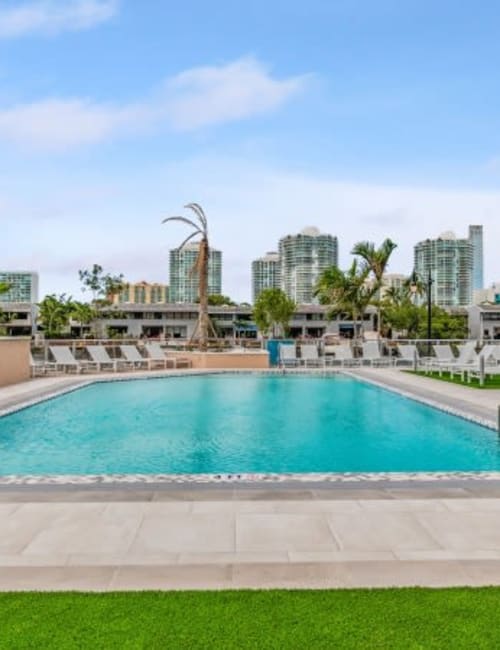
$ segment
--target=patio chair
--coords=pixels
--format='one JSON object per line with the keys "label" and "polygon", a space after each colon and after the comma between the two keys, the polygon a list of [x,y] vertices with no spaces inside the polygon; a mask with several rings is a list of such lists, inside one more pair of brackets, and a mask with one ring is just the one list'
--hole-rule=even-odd
{"label": "patio chair", "polygon": [[49,346],[49,350],[54,359],[53,367],[56,369],[61,369],[66,372],[73,371],[77,373],[80,373],[94,365],[92,362],[86,361],[79,361],[75,359],[71,350],[68,346]]}
{"label": "patio chair", "polygon": [[361,360],[354,358],[351,346],[348,344],[341,344],[335,346],[335,356],[332,358],[328,357],[326,360],[328,365],[340,365],[343,367],[352,367],[361,365]]}
{"label": "patio chair", "polygon": [[318,348],[316,344],[302,344],[300,347],[300,361],[305,367],[312,366],[316,366],[316,367],[324,365],[324,358],[321,358],[318,353]]}
{"label": "patio chair", "polygon": [[[435,366],[439,371],[440,376],[444,370],[450,372],[456,368],[461,368],[465,366],[469,366],[477,361],[478,363],[478,356],[475,351],[476,341],[469,341],[461,347],[458,357],[455,358],[454,356],[450,359],[439,359],[436,361],[431,361],[431,366]],[[438,346],[433,346],[437,356],[441,347],[451,347],[447,345],[443,346],[436,345]],[[444,352],[440,354],[444,356]]]}
{"label": "patio chair", "polygon": [[189,359],[181,357],[171,356],[170,357],[165,354],[159,343],[151,342],[153,343],[145,343],[145,349],[147,354],[152,363],[158,364],[166,369],[169,368],[191,367],[192,363]]}
{"label": "patio chair", "polygon": [[367,362],[371,366],[383,366],[392,365],[392,359],[389,357],[385,357],[380,353],[379,342],[372,340],[370,341],[366,341],[362,343],[362,347],[363,353],[362,361],[363,363]]}
{"label": "patio chair", "polygon": [[476,356],[476,354],[467,362],[460,364],[457,358],[457,363],[448,368],[451,376],[460,375],[462,380],[463,381],[467,375],[469,382],[472,376],[479,376],[481,371],[481,358],[484,358],[485,368],[485,374],[499,367],[496,357],[495,345],[485,345]]}
{"label": "patio chair", "polygon": [[395,359],[395,365],[413,365],[415,362],[415,357],[418,365],[420,361],[420,356],[418,352],[417,346],[414,344],[400,344],[397,346],[397,350],[400,356]]}
{"label": "patio chair", "polygon": [[56,370],[56,364],[52,362],[48,362],[40,361],[34,359],[32,354],[30,351],[30,373],[32,378],[44,376],[51,370]]}
{"label": "patio chair", "polygon": [[292,366],[293,367],[298,365],[299,361],[296,355],[296,349],[295,344],[279,344],[279,365],[282,367]]}
{"label": "patio chair", "polygon": [[120,345],[119,348],[121,353],[125,360],[131,364],[134,369],[139,369],[141,368],[151,370],[151,359],[142,357],[142,356],[136,346],[132,345]]}
{"label": "patio chair", "polygon": [[96,363],[98,371],[109,369],[115,372],[120,369],[126,369],[131,367],[131,363],[121,359],[112,359],[103,345],[87,345],[86,349],[91,358]]}

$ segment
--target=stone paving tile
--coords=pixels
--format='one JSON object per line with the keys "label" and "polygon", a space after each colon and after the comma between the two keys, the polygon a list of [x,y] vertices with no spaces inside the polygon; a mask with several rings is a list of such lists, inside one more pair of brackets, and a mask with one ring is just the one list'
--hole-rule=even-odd
{"label": "stone paving tile", "polygon": [[236,588],[299,588],[330,588],[347,587],[349,578],[349,574],[343,563],[334,563],[330,564],[324,563],[291,563],[274,565],[270,564],[233,565],[232,572],[232,586]]}
{"label": "stone paving tile", "polygon": [[124,553],[73,553],[67,556],[65,565],[70,566],[111,566],[115,567],[126,566],[168,566],[178,564],[180,555],[177,553],[159,552],[144,554]]}
{"label": "stone paving tile", "polygon": [[324,515],[271,514],[237,514],[236,519],[236,550],[245,552],[260,551],[334,550],[338,548]]}
{"label": "stone paving tile", "polygon": [[156,589],[165,590],[188,589],[217,589],[230,588],[232,584],[232,565],[214,565],[191,565],[160,567],[132,566],[122,567],[116,570],[110,585],[111,590],[133,590]]}
{"label": "stone paving tile", "polygon": [[[342,550],[362,551],[377,550],[419,550],[440,548],[440,546],[422,524],[417,520],[416,515],[408,513],[363,512],[359,514],[334,514],[327,516],[330,527]],[[442,516],[442,513],[436,513],[436,517]]]}
{"label": "stone paving tile", "polygon": [[355,562],[378,561],[395,561],[398,559],[395,554],[389,551],[346,551],[340,550],[338,551],[310,552],[308,551],[292,551],[288,553],[290,562],[299,563],[309,562],[313,563],[318,562],[322,563],[325,562],[331,563],[338,562]]}
{"label": "stone paving tile", "polygon": [[490,512],[462,512],[434,513],[430,512],[422,513],[416,513],[415,516],[420,523],[439,544],[441,548],[453,550],[496,550],[500,548],[500,517],[494,515]]}
{"label": "stone paving tile", "polygon": [[307,489],[292,489],[290,488],[285,491],[281,490],[280,491],[278,485],[274,488],[268,489],[236,489],[234,492],[234,498],[237,500],[249,501],[247,500],[287,500],[291,499],[296,501],[301,500],[311,500],[315,498],[314,491]]}
{"label": "stone paving tile", "polygon": [[211,514],[170,514],[167,518],[156,515],[146,515],[129,550],[131,554],[166,552],[178,553],[183,552],[231,552],[235,550],[234,517],[230,516]]}
{"label": "stone paving tile", "polygon": [[443,503],[445,503],[448,509],[454,512],[477,512],[481,511],[488,512],[496,512],[500,513],[500,499],[484,497],[485,498],[471,498],[464,500],[444,500]]}
{"label": "stone paving tile", "polygon": [[390,587],[413,586],[445,587],[467,585],[469,577],[462,564],[458,561],[426,562],[427,561],[413,562],[398,561],[394,562],[382,562],[347,562],[342,565],[345,572],[345,585],[349,587]]}
{"label": "stone paving tile", "polygon": [[387,488],[387,492],[393,499],[408,499],[412,500],[416,498],[421,499],[463,499],[472,496],[472,493],[467,488],[459,487],[449,487],[437,485],[434,487],[417,487],[419,486],[401,488],[393,487]]}
{"label": "stone paving tile", "polygon": [[440,512],[448,510],[446,502],[436,499],[426,499],[396,500],[366,500],[358,502],[360,507],[363,511],[374,512],[418,512],[423,511]]}
{"label": "stone paving tile", "polygon": [[328,488],[314,489],[313,492],[315,498],[322,500],[330,499],[337,500],[363,500],[374,499],[378,500],[394,498],[393,495],[383,488],[352,488],[340,487],[338,488]]}
{"label": "stone paving tile", "polygon": [[47,591],[70,590],[95,591],[104,591],[109,588],[115,569],[110,567],[4,567],[1,574],[0,585],[0,591],[23,591],[28,590]]}
{"label": "stone paving tile", "polygon": [[411,561],[444,560],[461,560],[465,561],[472,560],[500,560],[500,550],[479,550],[469,549],[461,550],[439,549],[440,550],[408,551],[394,551],[395,557],[399,560]]}
{"label": "stone paving tile", "polygon": [[180,564],[236,564],[287,563],[290,561],[288,553],[284,551],[253,552],[238,552],[231,553],[181,553],[178,560]]}

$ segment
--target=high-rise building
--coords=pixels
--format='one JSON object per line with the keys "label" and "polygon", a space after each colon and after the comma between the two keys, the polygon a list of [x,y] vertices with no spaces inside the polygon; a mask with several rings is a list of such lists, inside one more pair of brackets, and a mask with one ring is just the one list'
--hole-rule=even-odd
{"label": "high-rise building", "polygon": [[0,283],[5,283],[10,286],[7,292],[0,293],[0,302],[5,303],[37,303],[39,298],[38,295],[38,273],[29,271],[0,271]]}
{"label": "high-rise building", "polygon": [[307,227],[300,234],[284,236],[279,242],[280,271],[281,279],[281,287],[287,296],[299,304],[311,304],[317,302],[314,293],[316,283],[323,271],[329,267],[338,265],[338,242],[337,237],[327,234],[322,234],[316,227]]}
{"label": "high-rise building", "polygon": [[453,232],[445,232],[440,237],[419,242],[414,249],[414,269],[425,284],[430,271],[432,281],[431,296],[433,304],[443,307],[464,307],[472,304],[472,288],[474,249],[469,239],[458,239]]}
{"label": "high-rise building", "polygon": [[408,276],[401,274],[394,273],[390,274],[383,274],[381,289],[380,287],[380,299],[383,299],[389,290],[394,289],[399,290],[403,289],[408,281]]}
{"label": "high-rise building", "polygon": [[484,287],[483,258],[483,225],[469,225],[469,240],[473,247],[473,272],[472,285],[473,291],[483,289]]}
{"label": "high-rise building", "polygon": [[122,290],[119,294],[115,294],[112,298],[113,304],[164,304],[169,302],[169,290],[168,285],[156,283],[148,283],[143,281],[136,283],[128,283],[124,285]]}
{"label": "high-rise building", "polygon": [[[169,259],[169,300],[173,303],[196,303],[199,299],[199,280],[198,273],[194,267],[196,262],[199,250],[199,243],[190,243],[183,247],[170,250]],[[222,294],[222,251],[210,248],[208,267],[208,295]]]}
{"label": "high-rise building", "polygon": [[265,256],[257,259],[252,262],[252,290],[253,302],[255,302],[262,290],[270,288],[281,288],[280,263],[280,258],[278,252],[268,252]]}

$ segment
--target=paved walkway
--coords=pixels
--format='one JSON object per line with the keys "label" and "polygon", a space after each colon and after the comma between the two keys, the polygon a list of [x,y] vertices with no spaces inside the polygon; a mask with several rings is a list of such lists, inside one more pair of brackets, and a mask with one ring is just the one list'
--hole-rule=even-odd
{"label": "paved walkway", "polygon": [[336,499],[332,498],[292,499],[235,500],[231,497],[221,500],[182,500],[166,492],[168,500],[102,501],[90,494],[87,502],[37,501],[22,503],[14,497],[10,502],[4,493],[0,509],[0,590],[39,589],[77,589],[86,590],[291,587],[366,587],[411,585],[434,586],[500,584],[500,498],[366,498]]}

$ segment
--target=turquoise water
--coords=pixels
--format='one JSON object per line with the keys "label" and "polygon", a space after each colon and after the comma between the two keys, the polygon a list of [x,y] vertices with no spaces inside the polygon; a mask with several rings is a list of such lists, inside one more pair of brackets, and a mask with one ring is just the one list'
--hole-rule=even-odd
{"label": "turquoise water", "polygon": [[347,377],[221,375],[142,380],[95,384],[7,416],[0,418],[0,474],[188,473],[285,472],[500,470],[500,445],[495,432]]}

